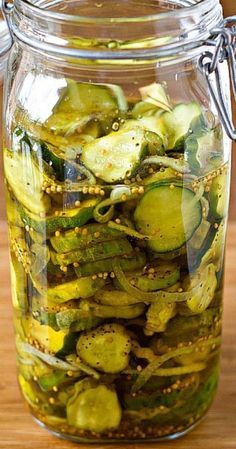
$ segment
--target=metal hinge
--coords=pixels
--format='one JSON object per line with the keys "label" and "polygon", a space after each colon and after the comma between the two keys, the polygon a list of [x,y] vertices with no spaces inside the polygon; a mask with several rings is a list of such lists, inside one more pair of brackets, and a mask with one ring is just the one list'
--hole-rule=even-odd
{"label": "metal hinge", "polygon": [[236,16],[232,16],[224,20],[222,26],[213,30],[212,30],[210,39],[207,43],[210,49],[208,51],[204,52],[199,61],[199,67],[205,78],[211,95],[220,118],[227,134],[232,140],[236,140],[236,130],[231,117],[231,111],[229,111],[222,90],[222,81],[220,73],[220,66],[223,62],[228,61],[231,85],[235,101],[236,101]]}

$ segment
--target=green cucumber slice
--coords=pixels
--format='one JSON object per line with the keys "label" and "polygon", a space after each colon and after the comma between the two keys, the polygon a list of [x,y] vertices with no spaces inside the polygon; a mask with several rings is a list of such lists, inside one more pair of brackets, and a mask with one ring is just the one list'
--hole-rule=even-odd
{"label": "green cucumber slice", "polygon": [[212,130],[210,130],[205,127],[200,127],[200,129],[196,129],[185,141],[184,146],[185,158],[194,172],[208,173],[208,172],[218,168],[223,162],[223,139],[222,130],[220,126]]}
{"label": "green cucumber slice", "polygon": [[[110,84],[104,85],[100,84],[78,83],[72,80],[67,80],[67,86],[64,90],[58,102],[54,108],[53,114],[46,120],[45,127],[56,134],[60,134],[65,136],[69,136],[79,132],[90,135],[91,133],[96,139],[101,133],[101,126],[106,131],[106,126],[110,127],[113,119],[123,112],[127,111],[127,103],[123,91],[119,86]],[[92,125],[92,134],[91,132]]]}
{"label": "green cucumber slice", "polygon": [[11,275],[12,295],[12,299],[14,307],[24,313],[28,312],[29,303],[28,305],[27,290],[28,284],[27,275],[23,266],[21,262],[19,262],[15,254],[12,252],[10,262]]}
{"label": "green cucumber slice", "polygon": [[224,170],[223,172],[213,179],[209,195],[210,209],[211,214],[217,219],[221,219],[226,217],[228,211],[229,199],[229,174],[227,170]]}
{"label": "green cucumber slice", "polygon": [[[108,258],[100,261],[92,262],[85,263],[74,269],[78,277],[85,276],[102,273],[108,273],[112,271],[112,259]],[[126,258],[124,257],[120,258],[121,268],[125,271],[132,271],[144,267],[146,260],[145,253],[139,253]]]}
{"label": "green cucumber slice", "polygon": [[4,168],[6,179],[16,198],[20,203],[34,214],[45,213],[51,208],[51,201],[49,196],[42,191],[44,180],[44,176],[32,159],[28,152],[23,153],[20,155],[16,152],[11,152],[5,149],[4,152]]}
{"label": "green cucumber slice", "polygon": [[51,251],[51,259],[53,264],[66,266],[76,262],[82,263],[85,262],[94,262],[100,260],[106,259],[119,256],[131,255],[133,252],[132,246],[126,238],[121,238],[123,239],[119,239],[106,242],[101,242],[93,246],[88,247],[71,252],[67,253],[59,254]]}
{"label": "green cucumber slice", "polygon": [[99,178],[108,183],[114,183],[132,175],[140,164],[140,162],[147,153],[148,143],[145,137],[145,130],[139,127],[129,129],[122,129],[117,132],[113,132],[106,136],[89,143],[83,147],[81,159],[85,166]]}
{"label": "green cucumber slice", "polygon": [[176,315],[177,311],[177,307],[175,303],[163,304],[157,302],[150,305],[146,315],[147,319],[145,327],[145,334],[149,336],[153,335],[155,333],[159,333],[165,331],[169,321]]}
{"label": "green cucumber slice", "polygon": [[[161,406],[170,407],[174,407],[180,402],[184,401],[188,401],[192,395],[197,389],[199,385],[199,375],[195,373],[181,378],[181,381],[179,381],[178,388],[174,390],[167,394],[164,393],[162,388],[160,388],[156,391],[152,391],[149,393],[144,393],[143,391],[137,392],[135,396],[129,393],[125,393],[124,399],[125,407],[132,410],[153,409],[157,408]],[[169,387],[164,385],[164,390]]]}
{"label": "green cucumber slice", "polygon": [[192,236],[201,223],[202,215],[202,208],[200,202],[192,191],[187,188],[171,185],[158,184],[150,186],[141,199],[134,213],[134,218],[137,230],[141,233],[151,237],[147,244],[154,251],[158,253],[170,252],[182,247]]}
{"label": "green cucumber slice", "polygon": [[56,215],[49,215],[44,218],[42,218],[30,212],[26,211],[26,209],[19,205],[19,210],[21,218],[24,224],[29,226],[39,233],[44,234],[51,234],[58,230],[65,229],[69,229],[82,226],[86,224],[93,216],[93,212],[94,208],[99,201],[95,199],[90,199],[92,200],[87,200],[82,203],[80,208],[68,209],[62,211],[58,211]]}
{"label": "green cucumber slice", "polygon": [[53,370],[52,372],[43,375],[39,378],[38,383],[42,391],[46,392],[53,391],[53,388],[65,383],[66,383],[70,380],[65,372],[58,370]]}
{"label": "green cucumber slice", "polygon": [[144,273],[137,274],[132,274],[128,277],[129,281],[139,289],[145,292],[158,290],[163,289],[170,287],[179,281],[180,275],[180,269],[178,265],[169,263],[164,265],[156,266],[149,267]]}
{"label": "green cucumber slice", "polygon": [[67,418],[68,424],[76,428],[93,432],[100,433],[110,430],[115,429],[119,427],[122,415],[122,411],[116,392],[105,385],[93,385],[88,379],[84,379],[76,384],[74,388],[74,395],[69,400],[67,404]]}
{"label": "green cucumber slice", "polygon": [[90,277],[85,277],[56,285],[47,285],[46,279],[40,278],[36,279],[32,278],[32,282],[35,288],[41,295],[46,297],[48,301],[51,301],[57,303],[62,303],[67,302],[73,299],[86,298],[93,296],[95,292],[101,288],[105,285],[105,280],[98,278],[94,280]]}
{"label": "green cucumber slice", "polygon": [[77,351],[79,356],[88,365],[106,373],[118,373],[124,370],[127,366],[129,362],[129,353],[131,349],[131,343],[130,338],[125,329],[122,325],[114,323],[102,325],[95,330],[84,333],[80,337],[77,344]]}
{"label": "green cucumber slice", "polygon": [[27,337],[37,341],[41,348],[55,354],[60,351],[63,347],[65,338],[68,334],[68,332],[63,330],[56,331],[51,327],[47,325],[42,325],[35,319],[31,317],[27,317],[22,320],[22,325],[24,329],[25,334]]}
{"label": "green cucumber slice", "polygon": [[119,86],[110,84],[77,83],[71,79],[67,80],[67,85],[59,101],[54,108],[54,112],[62,112],[79,111],[81,115],[93,115],[97,113],[101,113],[106,114],[113,110],[118,108],[124,111],[127,109],[127,103],[124,97],[124,94],[122,90]]}
{"label": "green cucumber slice", "polygon": [[191,128],[191,124],[193,120],[197,119],[202,113],[201,109],[198,103],[194,102],[187,104],[179,104],[175,106],[172,112],[166,112],[161,115],[160,119],[165,129],[168,136],[168,144],[167,149],[177,149],[183,146],[184,140],[188,133]]}
{"label": "green cucumber slice", "polygon": [[123,233],[121,231],[110,228],[106,225],[100,224],[88,224],[85,228],[81,228],[80,233],[76,233],[74,230],[70,230],[63,233],[57,236],[52,236],[50,240],[52,246],[57,253],[66,253],[78,249],[85,248],[92,245],[106,241],[114,240],[117,238],[123,237]]}

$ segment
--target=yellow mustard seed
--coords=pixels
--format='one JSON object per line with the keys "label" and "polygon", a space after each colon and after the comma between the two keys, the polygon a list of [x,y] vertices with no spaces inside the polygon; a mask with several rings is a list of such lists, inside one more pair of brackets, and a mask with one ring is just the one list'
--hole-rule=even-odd
{"label": "yellow mustard seed", "polygon": [[81,204],[82,203],[78,200],[76,200],[75,203],[75,207],[79,207]]}
{"label": "yellow mustard seed", "polygon": [[85,236],[88,234],[88,230],[89,229],[85,228],[83,229],[82,230],[82,235]]}
{"label": "yellow mustard seed", "polygon": [[58,237],[59,237],[61,233],[60,232],[58,229],[55,233],[55,236]]}
{"label": "yellow mustard seed", "polygon": [[114,122],[112,125],[112,130],[114,131],[118,131],[119,129],[119,123],[118,122]]}

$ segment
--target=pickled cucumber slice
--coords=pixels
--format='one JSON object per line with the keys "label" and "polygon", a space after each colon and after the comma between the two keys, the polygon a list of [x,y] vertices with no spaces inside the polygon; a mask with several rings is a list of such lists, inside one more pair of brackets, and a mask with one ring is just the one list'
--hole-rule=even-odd
{"label": "pickled cucumber slice", "polygon": [[50,240],[52,246],[56,252],[60,253],[66,253],[72,251],[102,242],[107,241],[114,240],[117,238],[123,237],[123,233],[117,230],[110,228],[105,225],[93,223],[88,225],[85,228],[81,227],[80,233],[77,233],[73,230],[71,230],[61,233],[57,236],[52,236]]}
{"label": "pickled cucumber slice", "polygon": [[82,226],[86,224],[93,216],[93,212],[94,208],[99,201],[96,199],[92,199],[90,200],[85,200],[79,208],[67,209],[63,211],[55,211],[57,212],[56,216],[55,214],[49,215],[45,217],[41,217],[28,211],[20,205],[19,208],[20,215],[23,223],[33,229],[37,232],[41,234],[51,234],[58,230],[63,229],[69,229]]}
{"label": "pickled cucumber slice", "polygon": [[184,148],[185,146],[185,158],[191,167],[195,172],[206,173],[213,170],[218,168],[223,162],[223,137],[221,127],[218,127],[212,130],[207,129],[205,126],[200,126],[202,127],[196,129],[185,141]]}
{"label": "pickled cucumber slice", "polygon": [[62,265],[66,266],[76,262],[83,263],[92,262],[118,256],[130,255],[133,253],[133,249],[131,245],[126,238],[121,239],[113,240],[109,242],[102,242],[97,244],[93,246],[89,246],[83,249],[79,249],[75,251],[67,253],[59,254],[51,251],[51,259],[54,265]]}
{"label": "pickled cucumber slice", "polygon": [[[187,305],[190,310],[195,313],[201,313],[206,310],[212,301],[214,297],[215,292],[217,285],[216,268],[214,264],[210,264],[204,268],[200,266],[199,270],[194,275],[187,278],[183,284],[184,290],[187,286],[187,291],[194,291],[194,292],[191,298],[187,300]],[[199,286],[199,289],[195,291],[194,287]]]}
{"label": "pickled cucumber slice", "polygon": [[146,315],[147,319],[145,327],[145,334],[150,336],[157,332],[157,333],[165,331],[167,326],[170,319],[174,317],[177,312],[177,307],[175,303],[165,304],[161,304],[157,302],[150,305]]}
{"label": "pickled cucumber slice", "polygon": [[85,277],[56,285],[47,285],[46,279],[41,277],[37,278],[31,277],[32,281],[35,288],[41,295],[46,297],[50,301],[57,303],[62,303],[70,301],[72,299],[87,298],[94,295],[94,293],[105,285],[105,280],[100,278],[94,279],[90,277]]}
{"label": "pickled cucumber slice", "polygon": [[[78,277],[88,276],[90,275],[104,273],[108,273],[112,271],[112,259],[108,258],[100,261],[86,263],[82,264],[77,268],[74,269]],[[145,264],[146,258],[144,253],[133,254],[133,258],[130,254],[130,257],[121,257],[120,262],[121,266],[124,271],[131,271],[142,268]]]}
{"label": "pickled cucumber slice", "polygon": [[180,380],[176,389],[172,389],[171,385],[165,386],[164,391],[169,387],[171,391],[169,394],[165,394],[160,387],[157,391],[153,391],[148,394],[141,391],[137,392],[135,396],[129,393],[125,393],[124,400],[126,408],[130,410],[142,410],[143,408],[152,409],[162,406],[169,407],[173,407],[177,405],[179,401],[185,401],[189,400],[196,391],[199,385],[199,374],[196,373],[191,375],[185,376]]}
{"label": "pickled cucumber slice", "polygon": [[98,385],[89,384],[89,381],[83,380],[76,384],[74,388],[75,391],[73,396],[69,400],[67,404],[67,418],[69,425],[79,429],[88,430],[92,432],[101,433],[119,427],[122,415],[122,411],[116,392],[112,389],[102,384]]}
{"label": "pickled cucumber slice", "polygon": [[212,182],[211,189],[209,194],[210,210],[211,214],[217,219],[222,219],[227,215],[229,200],[229,177],[228,173],[225,169],[224,172],[215,177]]}
{"label": "pickled cucumber slice", "polygon": [[202,217],[202,208],[200,202],[192,191],[186,188],[179,186],[158,183],[150,186],[141,199],[134,213],[134,218],[137,230],[143,234],[151,236],[151,238],[148,242],[148,246],[154,251],[158,253],[164,253],[176,250],[184,245],[191,237],[200,224]]}
{"label": "pickled cucumber slice", "polygon": [[17,309],[21,310],[24,313],[28,311],[29,304],[28,303],[27,292],[28,282],[26,273],[24,268],[21,262],[19,262],[15,254],[11,254],[11,259],[10,263],[11,273],[12,295],[13,306]]}
{"label": "pickled cucumber slice", "polygon": [[106,373],[118,373],[124,370],[127,366],[129,362],[129,353],[131,349],[131,341],[124,327],[118,324],[112,323],[101,326],[94,330],[81,335],[77,344],[77,351],[79,356],[88,365]]}
{"label": "pickled cucumber slice", "polygon": [[117,182],[131,176],[139,165],[140,162],[147,153],[148,147],[148,143],[145,137],[145,130],[139,127],[131,129],[122,129],[117,132],[113,132],[108,135],[88,144],[83,147],[81,159],[85,166],[105,182],[112,183]]}
{"label": "pickled cucumber slice", "polygon": [[82,115],[88,115],[93,116],[94,114],[101,113],[105,115],[112,111],[116,110],[117,108],[123,111],[127,110],[127,103],[122,90],[119,86],[110,84],[77,83],[69,78],[67,81],[67,86],[64,90],[61,97],[55,107],[53,112],[65,112],[78,111]]}
{"label": "pickled cucumber slice", "polygon": [[27,337],[37,342],[38,344],[43,350],[47,350],[51,353],[57,354],[63,347],[64,345],[64,340],[67,334],[64,330],[56,331],[49,326],[40,324],[38,321],[31,317],[22,320],[22,324],[24,328],[24,331]]}
{"label": "pickled cucumber slice", "polygon": [[143,291],[152,291],[164,289],[169,287],[177,283],[180,277],[180,268],[175,264],[163,264],[159,266],[154,265],[147,268],[145,272],[138,275],[132,274],[128,277],[129,281],[139,289]]}
{"label": "pickled cucumber slice", "polygon": [[167,149],[178,149],[184,144],[184,140],[189,131],[191,127],[191,122],[199,117],[202,113],[201,109],[198,103],[194,102],[187,104],[177,104],[171,112],[166,112],[161,115],[160,119],[164,126],[168,137],[168,144]]}
{"label": "pickled cucumber slice", "polygon": [[10,186],[17,200],[30,211],[36,214],[48,212],[51,206],[51,201],[49,196],[43,192],[42,188],[44,180],[44,176],[32,159],[28,152],[23,153],[20,155],[16,152],[11,152],[5,149],[4,154],[4,168],[6,179]]}

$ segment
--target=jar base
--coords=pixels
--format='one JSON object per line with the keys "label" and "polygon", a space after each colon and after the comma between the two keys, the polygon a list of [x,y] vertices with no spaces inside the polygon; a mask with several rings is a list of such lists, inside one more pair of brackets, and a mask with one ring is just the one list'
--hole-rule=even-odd
{"label": "jar base", "polygon": [[123,440],[111,439],[107,440],[101,439],[102,440],[94,439],[88,439],[75,436],[67,434],[63,434],[54,430],[49,427],[39,419],[32,415],[34,421],[41,427],[45,429],[54,436],[60,439],[70,441],[76,443],[85,443],[90,444],[101,443],[103,444],[116,443],[116,444],[121,443],[129,444],[136,443],[145,443],[143,442],[151,443],[169,441],[173,440],[178,439],[186,435],[192,431],[204,420],[207,413],[205,413],[202,417],[193,424],[187,428],[181,431],[177,432],[173,434],[155,438],[139,439],[128,440],[122,439]]}

